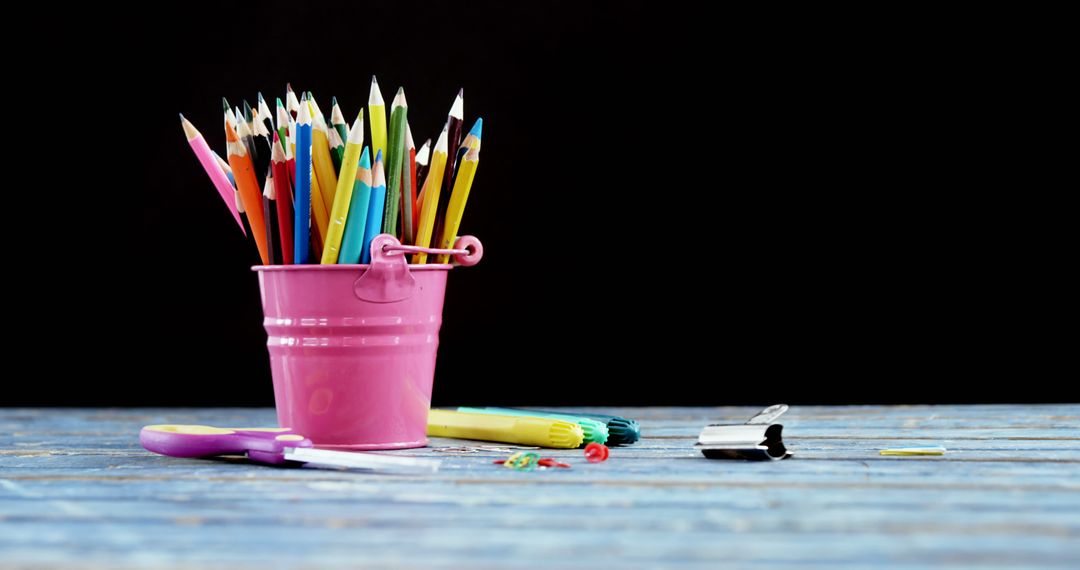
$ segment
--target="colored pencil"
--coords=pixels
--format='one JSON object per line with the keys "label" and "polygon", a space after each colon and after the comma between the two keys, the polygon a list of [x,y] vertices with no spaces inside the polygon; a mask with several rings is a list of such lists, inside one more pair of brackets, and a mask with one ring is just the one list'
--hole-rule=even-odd
{"label": "colored pencil", "polygon": [[279,230],[279,238],[281,243],[282,263],[288,265],[293,263],[294,249],[293,241],[294,237],[293,230],[293,199],[283,146],[276,133],[271,155],[271,163],[274,180],[277,215]]}
{"label": "colored pencil", "polygon": [[368,120],[370,124],[371,134],[371,150],[376,156],[380,153],[386,156],[387,135],[386,114],[385,104],[375,76],[373,75],[369,94],[368,109]]}
{"label": "colored pencil", "polygon": [[[264,130],[271,131],[273,130],[273,121],[274,117],[269,108],[261,92],[257,93],[257,111],[256,120],[262,122]],[[269,127],[265,126],[269,123]]]}
{"label": "colored pencil", "polygon": [[[328,129],[324,117],[308,92],[307,102],[311,105],[312,117],[312,158],[319,187],[321,191],[324,205],[328,213],[332,207],[338,181],[331,157],[328,136]],[[324,231],[323,235],[324,241],[326,235]]]}
{"label": "colored pencil", "polygon": [[276,101],[276,131],[283,145],[283,149],[288,153],[288,142],[289,124],[292,118],[279,97]]}
{"label": "colored pencil", "polygon": [[368,147],[364,146],[356,173],[344,236],[338,261],[342,264],[355,264],[360,263],[365,236],[372,191],[372,176],[370,155]]}
{"label": "colored pencil", "polygon": [[344,233],[356,178],[356,171],[359,166],[359,156],[362,152],[363,146],[363,131],[364,125],[362,117],[358,116],[349,134],[349,143],[343,158],[344,162],[342,171],[337,183],[334,200],[330,216],[328,231],[321,258],[321,264],[331,264],[338,263],[341,243]]}
{"label": "colored pencil", "polygon": [[[448,136],[447,125],[439,136],[431,160],[431,167],[424,183],[423,200],[420,210],[420,222],[415,245],[421,247],[429,247],[433,233],[437,205],[440,196],[445,163],[447,156],[447,140]],[[413,264],[423,264],[427,262],[428,253],[418,253],[413,255]]]}
{"label": "colored pencil", "polygon": [[[417,152],[415,156],[416,168],[416,181],[420,188],[422,188],[424,184],[424,177],[426,174],[430,158],[430,151],[431,139],[427,139]],[[418,204],[423,200],[418,194]]]}
{"label": "colored pencil", "polygon": [[328,142],[330,149],[330,156],[336,174],[340,177],[343,155],[345,147],[345,143],[338,134],[336,127],[328,129]]}
{"label": "colored pencil", "polygon": [[415,230],[418,218],[416,195],[416,164],[415,160],[416,150],[409,124],[405,121],[405,152],[403,156],[404,162],[402,176],[402,195],[403,243],[410,245],[414,243],[415,237]]}
{"label": "colored pencil", "polygon": [[437,245],[437,237],[442,234],[442,225],[445,219],[446,210],[454,181],[454,174],[455,162],[460,144],[463,119],[463,89],[461,89],[455,99],[450,110],[448,120],[447,160],[442,180],[442,186],[435,214],[435,225],[433,235],[436,239],[431,240]]}
{"label": "colored pencil", "polygon": [[235,192],[236,186],[231,167],[229,165],[217,152],[211,149],[211,153],[213,154],[214,158],[218,165],[228,178],[229,182]]}
{"label": "colored pencil", "polygon": [[[442,249],[450,249],[454,244],[477,168],[480,148],[476,146],[468,150],[462,162],[448,206],[441,239],[438,247]],[[437,257],[437,263],[448,263],[449,255],[442,254]]]}
{"label": "colored pencil", "polygon": [[286,103],[286,108],[294,120],[296,120],[300,109],[300,105],[296,95],[292,88],[291,84],[287,83]]}
{"label": "colored pencil", "polygon": [[[411,211],[407,214],[401,210],[402,180],[403,167],[404,163],[403,157],[405,148],[405,127],[408,107],[403,88],[399,89],[392,104],[391,119],[388,146],[388,160],[386,164],[387,174],[386,207],[383,219],[383,232],[397,236],[398,232],[397,224],[399,215],[411,215]],[[411,222],[402,225],[411,225]]]}
{"label": "colored pencil", "polygon": [[272,171],[268,168],[262,196],[263,215],[265,220],[266,236],[268,247],[268,265],[276,265],[277,254],[275,256],[275,248],[280,247],[276,242],[274,232],[276,210],[274,202],[274,183],[272,177]]}
{"label": "colored pencil", "polygon": [[225,125],[231,126],[235,129],[235,121],[232,116],[231,107],[228,102],[226,98],[222,97],[224,118],[223,120]]}
{"label": "colored pencil", "polygon": [[261,193],[251,159],[246,147],[234,129],[226,126],[227,155],[248,220],[254,238],[263,264],[267,264],[269,260],[265,224],[262,214]]}
{"label": "colored pencil", "polygon": [[331,113],[330,126],[338,132],[339,138],[342,141],[346,141],[349,137],[349,132],[350,128],[345,120],[335,95],[332,98],[332,108]]}
{"label": "colored pencil", "polygon": [[229,178],[228,174],[221,168],[218,162],[219,158],[214,154],[199,131],[181,114],[180,117],[187,141],[199,162],[242,231],[246,235],[243,223],[235,204],[234,197],[235,189]]}
{"label": "colored pencil", "polygon": [[371,258],[370,253],[370,245],[373,239],[382,232],[382,220],[386,197],[386,184],[382,154],[380,150],[376,155],[372,176],[372,189],[364,235],[361,253],[361,263],[369,263]]}
{"label": "colored pencil", "polygon": [[296,184],[294,190],[294,260],[296,264],[308,264],[311,236],[312,186],[311,144],[312,130],[310,112],[305,104],[300,107],[297,117],[295,161],[296,159]]}

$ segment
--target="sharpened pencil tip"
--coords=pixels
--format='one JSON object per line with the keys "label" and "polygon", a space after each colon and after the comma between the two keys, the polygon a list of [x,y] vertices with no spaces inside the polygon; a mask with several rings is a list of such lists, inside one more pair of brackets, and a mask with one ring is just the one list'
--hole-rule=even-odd
{"label": "sharpened pencil tip", "polygon": [[462,86],[459,90],[458,97],[464,98],[463,97],[463,88]]}
{"label": "sharpened pencil tip", "polygon": [[222,96],[223,108],[225,112],[229,111],[231,107],[226,98]]}
{"label": "sharpened pencil tip", "polygon": [[377,85],[377,80],[375,75],[373,73],[371,82],[373,85]]}
{"label": "sharpened pencil tip", "polygon": [[291,85],[291,83],[287,83],[287,92],[292,92],[294,91]]}
{"label": "sharpened pencil tip", "polygon": [[281,99],[280,98],[276,98],[276,106],[279,107],[284,108],[284,105]]}
{"label": "sharpened pencil tip", "polygon": [[182,121],[186,119],[185,118],[182,113],[179,113],[179,117]]}
{"label": "sharpened pencil tip", "polygon": [[382,162],[382,148],[377,151],[375,163],[379,163]]}
{"label": "sharpened pencil tip", "polygon": [[333,107],[338,105],[338,100],[337,102],[336,96],[332,96],[331,102]]}
{"label": "sharpened pencil tip", "polygon": [[259,103],[264,103],[265,101],[262,93],[258,91],[257,95],[257,99]]}

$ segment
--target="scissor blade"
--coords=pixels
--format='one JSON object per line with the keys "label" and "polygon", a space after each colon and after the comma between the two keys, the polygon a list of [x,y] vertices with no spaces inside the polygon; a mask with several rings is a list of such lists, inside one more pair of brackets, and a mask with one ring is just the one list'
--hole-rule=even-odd
{"label": "scissor blade", "polygon": [[374,472],[395,473],[409,473],[424,474],[436,472],[441,464],[441,460],[387,455],[369,453],[336,451],[311,448],[286,448],[284,458],[289,460],[307,463],[313,466],[324,466],[338,468],[360,469]]}

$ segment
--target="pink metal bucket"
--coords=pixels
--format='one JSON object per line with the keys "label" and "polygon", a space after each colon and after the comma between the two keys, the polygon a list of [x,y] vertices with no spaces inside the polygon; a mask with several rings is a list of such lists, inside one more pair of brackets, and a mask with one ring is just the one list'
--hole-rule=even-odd
{"label": "pink metal bucket", "polygon": [[294,265],[253,267],[258,272],[279,425],[303,434],[320,447],[362,450],[424,447],[427,443],[426,426],[431,397],[446,280],[451,264],[407,265],[406,252],[449,253],[459,265],[472,266],[482,257],[482,245],[472,235],[459,238],[452,251],[402,246],[394,237],[384,234],[373,239],[371,265]]}

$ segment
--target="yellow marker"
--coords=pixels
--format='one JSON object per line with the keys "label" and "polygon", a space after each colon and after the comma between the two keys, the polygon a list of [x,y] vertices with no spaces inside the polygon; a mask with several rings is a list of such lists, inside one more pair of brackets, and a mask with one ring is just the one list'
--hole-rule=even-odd
{"label": "yellow marker", "polygon": [[484,414],[476,414],[442,410],[430,410],[428,418],[427,432],[429,436],[484,440],[524,445],[558,448],[576,448],[582,444],[584,437],[581,426],[573,422],[544,418],[521,416],[507,416]]}
{"label": "yellow marker", "polygon": [[321,264],[338,264],[342,239],[344,235],[345,225],[349,212],[358,165],[363,147],[363,131],[364,123],[362,112],[353,124],[348,136],[348,142],[342,160],[342,167],[330,216],[326,242],[321,257]]}
{"label": "yellow marker", "polygon": [[[443,227],[443,234],[438,243],[438,248],[447,249],[451,248],[454,244],[474,177],[478,163],[479,147],[473,147],[466,154],[461,163],[447,208]],[[437,263],[448,263],[450,257],[444,254],[437,257]]]}
{"label": "yellow marker", "polygon": [[368,113],[372,138],[371,141],[371,156],[376,157],[381,150],[384,159],[386,159],[387,136],[386,113],[385,103],[378,86],[375,76],[373,76],[370,90],[368,106]]}
{"label": "yellow marker", "polygon": [[[417,238],[415,244],[420,247],[430,247],[435,218],[447,156],[447,130],[445,126],[437,141],[431,160],[431,164],[421,192],[423,196],[417,230]],[[428,253],[418,253],[413,255],[413,264],[427,264]]]}

